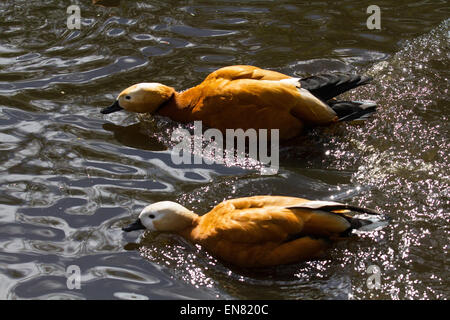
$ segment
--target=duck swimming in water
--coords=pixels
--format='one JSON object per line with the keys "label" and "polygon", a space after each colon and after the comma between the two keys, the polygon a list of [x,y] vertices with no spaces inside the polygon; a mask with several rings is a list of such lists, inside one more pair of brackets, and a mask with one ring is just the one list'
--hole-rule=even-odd
{"label": "duck swimming in water", "polygon": [[107,114],[121,110],[142,113],[149,113],[168,117],[177,122],[186,123],[201,120],[206,127],[220,129],[223,133],[227,129],[279,129],[279,140],[286,140],[300,135],[305,126],[325,126],[341,121],[347,121],[366,118],[375,111],[375,103],[368,101],[338,101],[333,98],[353,88],[369,83],[373,79],[367,76],[343,74],[324,74],[301,79],[252,66],[238,65],[221,68],[208,75],[202,83],[182,92],[176,92],[174,88],[158,83],[142,83],[136,84],[122,91],[111,107],[103,108],[100,113]]}
{"label": "duck swimming in water", "polygon": [[224,261],[240,267],[255,268],[287,264],[314,258],[321,254],[333,241],[349,236],[352,230],[370,224],[371,221],[352,217],[351,211],[375,215],[379,214],[372,210],[330,201],[312,201],[300,198],[280,196],[254,196],[224,201],[216,206],[209,212],[204,215],[200,216],[177,203],[168,201],[157,202],[144,208],[137,221],[122,229],[127,232],[140,229],[153,231],[170,232],[180,235],[192,243],[199,244],[214,256]]}

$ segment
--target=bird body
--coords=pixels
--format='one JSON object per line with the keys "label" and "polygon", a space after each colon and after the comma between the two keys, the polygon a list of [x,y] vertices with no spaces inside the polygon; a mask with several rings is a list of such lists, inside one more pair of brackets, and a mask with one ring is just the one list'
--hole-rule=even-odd
{"label": "bird body", "polygon": [[[354,87],[368,83],[371,79],[367,77],[342,75],[338,76],[329,75],[320,77],[316,76],[303,79],[295,78],[280,73],[251,66],[239,65],[221,68],[207,76],[203,82],[194,87],[179,93],[172,88],[158,83],[143,83],[132,86],[122,91],[113,105],[101,111],[106,114],[124,109],[130,111],[142,113],[146,112],[168,117],[177,122],[186,123],[201,119],[207,127],[219,129],[223,132],[227,129],[280,129],[279,136],[281,140],[286,140],[299,135],[305,126],[328,125],[339,121],[340,115],[326,102],[329,95],[335,96]],[[339,111],[347,116],[359,111],[362,115],[372,113],[376,105],[372,103],[351,102],[352,109],[345,107]]]}
{"label": "bird body", "polygon": [[136,222],[123,230],[128,231],[143,229],[172,232],[180,235],[193,243],[199,244],[212,254],[222,260],[241,267],[262,267],[292,263],[317,257],[329,246],[331,241],[347,236],[350,231],[369,222],[354,218],[348,214],[349,210],[374,214],[378,214],[372,210],[347,205],[335,202],[319,201],[312,201],[300,198],[279,196],[254,196],[224,201],[216,206],[207,214],[200,216],[178,204],[167,201],[155,203],[144,208]]}

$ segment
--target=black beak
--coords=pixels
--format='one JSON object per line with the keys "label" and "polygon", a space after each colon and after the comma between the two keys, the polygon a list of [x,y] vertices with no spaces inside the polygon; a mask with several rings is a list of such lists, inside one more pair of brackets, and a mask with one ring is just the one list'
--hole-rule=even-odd
{"label": "black beak", "polygon": [[107,114],[122,110],[124,109],[119,105],[119,103],[117,99],[111,106],[104,108],[101,111],[102,114]]}
{"label": "black beak", "polygon": [[142,223],[140,219],[138,219],[133,223],[131,224],[126,227],[123,227],[122,230],[126,232],[130,232],[132,231],[146,229],[144,225]]}

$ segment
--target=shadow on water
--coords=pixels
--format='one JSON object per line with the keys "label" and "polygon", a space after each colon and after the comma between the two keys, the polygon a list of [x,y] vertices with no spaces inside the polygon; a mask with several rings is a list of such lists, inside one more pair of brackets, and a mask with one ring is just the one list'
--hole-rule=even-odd
{"label": "shadow on water", "polygon": [[112,132],[116,141],[125,146],[133,148],[145,150],[162,151],[168,149],[165,145],[156,139],[149,139],[149,135],[144,131],[145,127],[140,123],[141,122],[126,126],[122,126],[111,123],[105,123],[102,128],[107,131]]}

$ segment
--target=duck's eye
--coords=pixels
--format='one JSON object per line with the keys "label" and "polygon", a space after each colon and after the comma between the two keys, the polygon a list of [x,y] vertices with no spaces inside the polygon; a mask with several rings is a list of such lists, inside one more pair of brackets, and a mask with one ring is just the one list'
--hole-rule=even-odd
{"label": "duck's eye", "polygon": [[151,214],[150,213],[149,218],[154,219],[155,217],[155,215]]}
{"label": "duck's eye", "polygon": [[131,96],[130,95],[126,95],[128,96],[125,96],[126,101],[127,100],[131,100]]}

